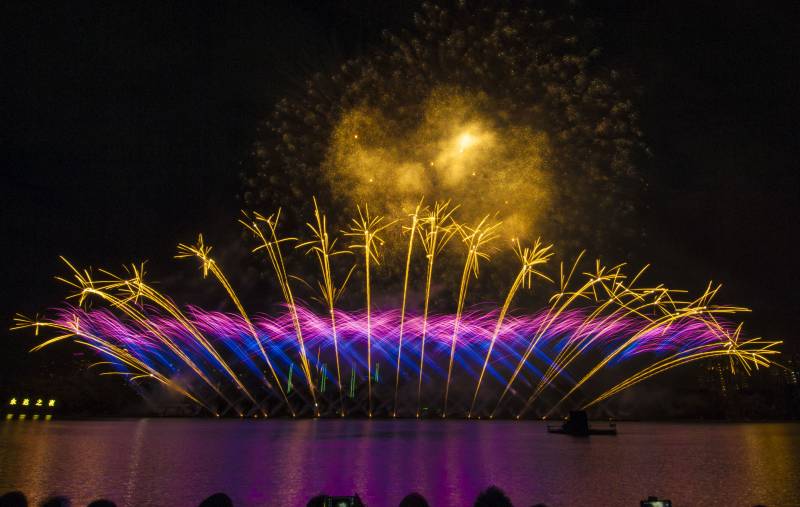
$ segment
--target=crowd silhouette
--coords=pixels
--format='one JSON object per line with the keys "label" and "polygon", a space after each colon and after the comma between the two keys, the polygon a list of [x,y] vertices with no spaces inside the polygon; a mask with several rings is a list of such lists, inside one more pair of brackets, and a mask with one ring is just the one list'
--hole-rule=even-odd
{"label": "crowd silhouette", "polygon": [[[473,507],[513,507],[512,502],[502,490],[495,486],[490,486],[479,494],[473,503]],[[352,497],[332,497],[325,494],[320,494],[311,498],[307,503],[307,507],[366,507],[357,495]],[[26,495],[19,491],[13,491],[0,496],[0,507],[30,507]],[[235,507],[232,500],[226,493],[218,492],[204,499],[197,507]],[[412,492],[404,497],[400,502],[398,507],[431,507],[428,502],[420,493]],[[38,507],[76,507],[67,496],[53,496],[40,503]],[[91,502],[87,507],[116,507],[116,503],[107,499],[99,499]],[[542,503],[532,504],[532,507],[548,507]],[[643,501],[640,505],[649,505],[648,501]],[[766,507],[759,504],[752,507]],[[341,503],[342,499],[346,499],[345,503]],[[655,500],[655,496],[649,498]]]}
{"label": "crowd silhouette", "polygon": [[[491,486],[479,494],[474,503],[474,507],[513,507],[512,503],[506,494],[500,489],[495,486]],[[0,496],[0,507],[30,507],[26,495],[19,491],[13,491]],[[208,497],[201,502],[198,507],[234,507],[233,501],[227,494],[219,492]],[[399,503],[399,507],[430,507],[428,502],[420,493],[414,492],[405,496]],[[68,497],[60,496],[53,496],[40,503],[38,507],[75,507]],[[341,504],[333,504],[330,497],[324,494],[320,494],[308,500],[307,507],[335,507]],[[116,503],[107,499],[98,499],[89,503],[87,507],[116,507]],[[351,498],[350,507],[365,507],[357,495]],[[543,504],[536,504],[532,507],[547,507]]]}

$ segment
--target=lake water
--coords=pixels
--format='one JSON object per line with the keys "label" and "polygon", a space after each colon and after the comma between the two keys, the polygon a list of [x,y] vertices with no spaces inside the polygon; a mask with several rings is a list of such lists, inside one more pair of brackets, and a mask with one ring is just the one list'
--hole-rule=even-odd
{"label": "lake water", "polygon": [[416,489],[435,506],[470,506],[478,492],[492,483],[505,490],[517,507],[544,501],[548,506],[636,506],[647,494],[670,498],[676,507],[705,505],[748,506],[761,503],[771,506],[800,506],[800,424],[689,424],[619,423],[620,436],[583,439],[547,434],[543,423],[506,421],[320,420],[287,421],[145,419],[89,421],[7,421],[0,424],[0,491],[22,489],[34,502],[54,493],[69,495],[78,506],[102,495],[124,506],[193,506],[210,493],[226,491],[238,506],[302,506],[314,493],[359,494],[369,507],[396,506],[404,495]]}

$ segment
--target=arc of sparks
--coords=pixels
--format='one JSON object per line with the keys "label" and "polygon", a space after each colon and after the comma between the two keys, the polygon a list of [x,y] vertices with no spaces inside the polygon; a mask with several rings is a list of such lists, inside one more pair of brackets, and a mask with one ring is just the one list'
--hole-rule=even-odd
{"label": "arc of sparks", "polygon": [[394,399],[393,417],[397,416],[398,395],[400,374],[400,370],[403,342],[403,337],[406,311],[407,293],[409,276],[413,247],[419,220],[420,209],[423,203],[422,198],[417,205],[414,212],[410,215],[411,223],[411,227],[404,227],[404,231],[409,233],[409,241],[408,243],[403,286],[402,300],[400,312],[400,320],[398,346],[396,369],[396,377]]}
{"label": "arc of sparks", "polygon": [[[266,416],[266,411],[245,386],[230,366],[211,343],[183,313],[171,299],[165,296],[144,281],[144,273],[135,266],[132,266],[132,277],[126,280],[120,285],[120,289],[128,293],[130,297],[135,298],[146,299],[163,309],[178,322],[197,343],[201,344],[222,367],[235,384],[250,401]],[[105,273],[113,276],[109,271]]]}
{"label": "arc of sparks", "polygon": [[[30,319],[22,315],[16,315],[11,330],[17,330],[29,328],[34,328],[37,336],[40,328],[50,328],[64,333],[47,340],[32,348],[29,352],[35,352],[53,344],[72,338],[80,337],[84,340],[75,339],[76,343],[89,347],[107,356],[139,373],[131,376],[131,380],[142,379],[153,379],[170,389],[187,398],[212,414],[219,415],[216,411],[204,403],[187,389],[166,377],[143,361],[133,355],[127,350],[123,349],[96,335],[80,328],[80,317],[74,316],[69,326],[55,322]],[[93,366],[101,363],[95,363]]]}
{"label": "arc of sparks", "polygon": [[[289,308],[300,352],[302,367],[314,405],[314,414],[319,417],[319,408],[314,381],[312,376],[294,297],[289,280],[280,246],[285,242],[296,241],[296,237],[278,238],[277,230],[281,209],[275,213],[266,217],[255,211],[251,217],[243,211],[244,218],[238,221],[262,243],[254,248],[252,252],[263,250],[267,253],[282,292],[284,300]],[[268,229],[267,234],[262,229],[262,224]]]}
{"label": "arc of sparks", "polygon": [[[136,303],[144,294],[144,285],[134,282],[144,277],[144,266],[139,267],[133,266],[133,281],[124,279],[104,270],[100,271],[104,274],[110,276],[111,280],[97,280],[93,279],[89,270],[85,269],[81,272],[65,258],[60,259],[72,270],[75,282],[62,277],[56,278],[79,291],[67,298],[78,298],[78,305],[83,305],[90,294],[108,302],[113,308],[117,308],[166,346],[174,353],[232,408],[241,416],[241,413],[235,405],[186,353],[170,338],[151,323],[147,316],[129,303]],[[203,339],[199,344],[206,349],[212,357],[219,358],[220,364],[233,379],[235,383],[240,383],[228,366],[216,352],[207,348]],[[109,290],[125,290],[126,296],[122,298],[112,294]]]}
{"label": "arc of sparks", "polygon": [[320,211],[316,200],[314,197],[315,219],[316,224],[306,223],[311,231],[314,239],[298,245],[298,248],[307,248],[306,254],[315,254],[321,273],[321,280],[317,282],[322,302],[326,305],[329,315],[335,352],[336,375],[339,394],[340,416],[345,416],[338,341],[336,326],[335,306],[353,272],[355,265],[351,268],[341,285],[337,286],[333,279],[331,260],[335,256],[352,253],[346,250],[335,250],[337,239],[331,240],[327,228],[327,219]]}
{"label": "arc of sparks", "polygon": [[501,223],[488,224],[489,216],[485,216],[474,228],[462,225],[457,228],[462,241],[467,247],[467,253],[460,283],[452,337],[442,417],[446,417],[450,385],[459,330],[459,326],[464,307],[470,276],[479,277],[479,264],[481,260],[490,261],[490,255],[484,250],[487,245],[499,237],[497,231]]}
{"label": "arc of sparks", "polygon": [[[668,326],[683,318],[702,318],[707,315],[720,314],[730,314],[748,310],[746,308],[729,306],[718,306],[709,304],[722,286],[713,287],[710,282],[703,294],[694,300],[672,312],[653,320],[608,354],[593,368],[578,381],[545,415],[548,416],[607,364],[624,350],[638,340],[647,333],[662,326]],[[522,413],[530,406],[526,403]]]}
{"label": "arc of sparks", "polygon": [[458,206],[450,208],[450,201],[444,202],[436,202],[433,207],[421,221],[418,232],[427,260],[427,265],[423,313],[419,375],[418,381],[416,417],[420,417],[421,395],[425,352],[431,284],[435,258],[458,230],[457,225],[451,218]]}
{"label": "arc of sparks", "polygon": [[352,219],[349,229],[343,232],[345,236],[354,238],[353,242],[348,247],[353,250],[362,250],[364,256],[365,278],[367,336],[368,417],[372,417],[372,378],[371,371],[372,367],[371,358],[371,285],[370,281],[371,269],[371,264],[380,265],[378,247],[383,245],[384,241],[379,234],[397,221],[385,222],[384,216],[374,216],[370,214],[368,204],[363,207],[357,206],[358,217]]}
{"label": "arc of sparks", "polygon": [[[660,286],[653,288],[638,289],[633,286],[649,266],[645,266],[637,273],[630,282],[625,283],[626,276],[621,272],[623,264],[608,269],[600,264],[599,259],[595,264],[595,271],[584,273],[588,280],[578,289],[569,293],[570,297],[554,315],[556,317],[575,301],[575,296],[588,297],[599,303],[601,299],[596,288],[601,287],[606,293],[605,300],[586,317],[551,363],[532,394],[528,399],[518,417],[522,415],[547,386],[551,385],[556,376],[567,368],[577,355],[584,350],[596,340],[597,336],[581,337],[583,331],[591,324],[603,326],[613,325],[630,315],[635,315],[647,322],[653,322],[652,318],[644,312],[648,309],[663,312],[663,299],[670,299],[669,292],[675,292]],[[595,319],[608,308],[615,305],[614,309],[598,323]],[[526,360],[532,350],[531,346],[522,358]],[[652,301],[647,301],[646,296],[655,295]],[[546,327],[552,325],[552,320],[547,322]],[[566,293],[563,287],[560,296]],[[538,339],[538,334],[536,340],[532,341],[533,346]],[[495,409],[500,406],[499,400]]]}
{"label": "arc of sparks", "polygon": [[570,282],[584,254],[582,251],[574,262],[567,276],[565,278],[563,261],[560,265],[560,271],[559,292],[552,297],[545,317],[520,358],[514,371],[508,381],[497,401],[491,415],[493,416],[497,410],[541,338],[542,338],[550,327],[575,301],[592,297],[596,300],[597,296],[595,285],[611,277],[617,276],[622,266],[616,266],[610,270],[600,264],[599,259],[595,264],[595,273],[584,273],[588,279],[581,287],[572,291],[568,290]]}
{"label": "arc of sparks", "polygon": [[731,338],[732,344],[721,349],[711,349],[718,344],[706,344],[673,354],[653,364],[648,366],[609,389],[593,400],[583,406],[584,410],[605,400],[618,393],[654,376],[679,366],[700,360],[715,357],[728,357],[731,361],[731,371],[735,373],[733,358],[737,359],[745,372],[749,374],[753,368],[768,367],[774,363],[767,356],[780,354],[775,348],[783,341],[766,341],[759,338],[755,338],[739,343],[738,338],[741,328],[741,323],[734,333],[736,338]]}
{"label": "arc of sparks", "polygon": [[648,266],[644,267],[630,282],[624,282],[625,276],[619,270],[622,266],[618,266],[606,277],[599,277],[595,275],[589,279],[592,284],[599,283],[606,294],[605,299],[596,309],[586,316],[581,324],[571,335],[566,344],[552,361],[547,370],[540,380],[533,394],[527,403],[529,404],[539,396],[547,386],[551,385],[558,374],[566,369],[574,359],[597,339],[595,335],[583,336],[584,331],[593,323],[597,324],[597,318],[611,306],[613,310],[599,321],[599,325],[604,326],[613,325],[632,315],[642,318],[645,322],[652,322],[652,318],[646,310],[652,309],[659,313],[664,311],[662,295],[670,290],[661,286],[650,288],[638,288],[634,286],[636,282]]}
{"label": "arc of sparks", "polygon": [[[180,259],[194,257],[200,260],[204,279],[208,276],[209,271],[216,278],[223,287],[245,322],[251,337],[255,342],[262,357],[265,361],[279,391],[290,412],[294,415],[294,411],[290,404],[281,382],[250,318],[235,291],[219,265],[210,255],[212,248],[204,243],[203,235],[199,233],[196,245],[179,244],[175,258]],[[266,411],[262,414],[266,417],[268,415]]]}
{"label": "arc of sparks", "polygon": [[[748,309],[712,303],[721,286],[710,283],[699,297],[682,296],[687,292],[639,283],[647,265],[630,279],[623,271],[624,264],[606,268],[598,262],[573,285],[583,253],[578,256],[567,275],[561,262],[559,287],[542,312],[519,319],[507,316],[519,288],[529,287],[535,278],[551,280],[537,268],[554,255],[538,241],[530,248],[523,248],[515,238],[513,245],[521,266],[496,317],[486,314],[471,316],[464,310],[471,277],[477,277],[480,262],[490,259],[485,246],[496,237],[494,225],[487,225],[486,217],[473,228],[455,223],[449,201],[423,209],[421,200],[404,231],[409,233],[399,330],[393,415],[397,416],[399,383],[404,332],[419,336],[420,358],[416,414],[420,415],[423,368],[439,368],[432,345],[450,346],[449,359],[443,349],[440,360],[448,360],[442,417],[447,417],[452,376],[458,377],[455,356],[459,346],[467,345],[470,354],[486,350],[467,416],[494,416],[512,388],[535,352],[545,355],[546,367],[516,418],[520,418],[548,388],[558,389],[560,400],[548,408],[545,417],[555,412],[616,359],[656,353],[645,367],[592,398],[580,400],[586,409],[646,380],[677,367],[705,359],[729,361],[732,372],[749,374],[760,368],[779,364],[773,360],[781,341],[741,340],[741,323],[734,330],[728,316]],[[222,355],[226,347],[268,387],[274,388],[256,364],[262,355],[292,415],[296,416],[267,350],[300,355],[300,364],[312,395],[314,416],[321,415],[317,395],[324,396],[329,372],[324,349],[334,343],[340,415],[345,416],[344,389],[340,361],[349,353],[338,342],[349,335],[361,343],[366,318],[368,416],[373,417],[372,382],[379,382],[380,363],[373,364],[372,333],[380,333],[379,340],[397,337],[397,312],[372,310],[372,269],[380,264],[381,232],[393,224],[361,207],[344,235],[353,240],[346,250],[338,250],[327,229],[327,221],[314,199],[315,219],[308,223],[312,238],[296,246],[315,258],[320,269],[317,300],[325,305],[329,316],[318,316],[295,301],[280,245],[296,238],[279,238],[277,229],[280,211],[268,217],[246,214],[240,222],[261,241],[253,251],[264,250],[268,255],[289,311],[278,317],[252,321],[201,234],[194,245],[178,244],[177,258],[197,257],[205,278],[210,272],[226,290],[241,317],[178,307],[174,301],[145,281],[144,264],[127,266],[121,275],[101,269],[96,276],[88,269],[78,270],[63,257],[73,276],[57,278],[76,290],[66,297],[79,303],[49,319],[16,317],[13,329],[53,330],[56,335],[31,348],[31,353],[66,340],[94,350],[102,359],[90,367],[112,366],[114,371],[102,371],[100,375],[120,375],[133,384],[152,379],[217,416],[231,408],[241,416],[244,397],[268,415],[243,384],[253,377],[236,372]],[[467,248],[454,315],[429,315],[434,260],[456,232]],[[335,282],[332,257],[364,250],[366,312],[341,312],[334,308],[356,266],[352,267],[340,286]],[[519,360],[490,413],[475,405],[498,338]],[[425,300],[422,315],[405,316],[413,248],[419,239],[426,254]],[[589,351],[603,352],[601,360],[573,379],[566,371]],[[255,325],[275,330],[277,348],[265,349]],[[313,376],[307,354],[304,330],[318,349]],[[298,366],[289,360],[288,389],[300,387],[292,373]],[[353,363],[347,397],[355,398],[356,371]],[[310,406],[303,389],[298,389],[303,411]],[[260,351],[245,345],[248,333]],[[107,309],[89,310],[97,299]],[[334,412],[333,392],[325,409]],[[577,301],[585,301],[590,306],[575,308]],[[212,389],[221,400],[211,402]],[[227,396],[236,388],[235,402]],[[429,359],[425,354],[426,335],[428,339]]]}
{"label": "arc of sparks", "polygon": [[546,264],[552,255],[552,245],[543,246],[539,238],[531,247],[522,247],[519,241],[513,238],[514,250],[521,263],[520,269],[507,295],[499,315],[476,386],[468,415],[468,419],[472,415],[487,367],[498,335],[502,326],[504,318],[515,295],[520,286],[531,287],[534,276],[547,280],[552,281],[547,275],[536,268],[540,265]]}

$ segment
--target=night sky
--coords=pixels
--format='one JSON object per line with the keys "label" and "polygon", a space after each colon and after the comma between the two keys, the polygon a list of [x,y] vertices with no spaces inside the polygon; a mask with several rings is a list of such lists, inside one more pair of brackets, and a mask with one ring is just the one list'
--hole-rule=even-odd
{"label": "night sky", "polygon": [[[403,27],[415,5],[409,1],[379,8],[364,2],[268,2],[232,4],[137,5],[20,2],[3,8],[1,135],[3,276],[0,322],[7,329],[15,312],[34,313],[60,302],[66,292],[52,277],[64,272],[57,255],[64,255],[82,265],[117,267],[123,263],[150,259],[154,279],[169,277],[177,262],[171,259],[178,241],[190,241],[201,230],[219,241],[237,238],[235,219],[242,205],[240,171],[253,142],[257,122],[308,73],[334,68],[347,57],[361,54],[379,40],[380,29]],[[745,319],[747,332],[797,344],[798,224],[800,181],[798,174],[797,7],[783,9],[760,2],[685,2],[642,2],[630,0],[584,6],[606,22],[600,34],[609,60],[638,74],[643,131],[654,156],[644,171],[650,183],[646,243],[636,248],[654,262],[654,276],[676,286],[698,288],[709,279],[725,283],[719,301],[751,307],[755,313]],[[29,334],[2,332],[4,356],[17,362],[31,341]]]}

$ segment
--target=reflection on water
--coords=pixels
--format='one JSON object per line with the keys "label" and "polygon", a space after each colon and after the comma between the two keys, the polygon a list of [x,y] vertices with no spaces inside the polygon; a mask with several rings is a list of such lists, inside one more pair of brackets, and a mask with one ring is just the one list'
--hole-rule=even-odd
{"label": "reflection on water", "polygon": [[103,495],[127,506],[168,505],[194,505],[216,490],[228,493],[237,505],[299,506],[316,493],[343,494],[359,493],[370,507],[396,506],[404,495],[415,490],[427,497],[433,506],[471,505],[479,490],[493,483],[505,490],[518,507],[544,501],[547,505],[635,505],[648,494],[671,498],[677,507],[689,505],[800,505],[800,424],[620,424],[620,436],[582,439],[546,434],[542,423],[530,422],[332,420],[264,421],[142,419],[111,421],[0,421],[0,492],[19,488],[35,501],[56,493],[69,495],[79,505]]}

